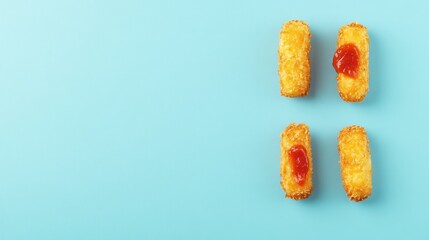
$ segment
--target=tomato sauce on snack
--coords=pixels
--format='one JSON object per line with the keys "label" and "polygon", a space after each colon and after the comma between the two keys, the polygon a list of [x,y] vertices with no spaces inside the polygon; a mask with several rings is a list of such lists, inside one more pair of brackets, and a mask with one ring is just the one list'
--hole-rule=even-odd
{"label": "tomato sauce on snack", "polygon": [[350,43],[351,44],[346,44],[339,47],[336,51],[333,58],[333,66],[335,69],[337,73],[342,73],[350,77],[355,78],[357,77],[358,72],[359,56],[359,52],[356,46],[355,45]]}
{"label": "tomato sauce on snack", "polygon": [[307,152],[304,146],[300,145],[294,145],[289,149],[288,154],[291,161],[293,172],[295,176],[295,181],[300,185],[304,185],[309,168],[309,162],[307,154]]}

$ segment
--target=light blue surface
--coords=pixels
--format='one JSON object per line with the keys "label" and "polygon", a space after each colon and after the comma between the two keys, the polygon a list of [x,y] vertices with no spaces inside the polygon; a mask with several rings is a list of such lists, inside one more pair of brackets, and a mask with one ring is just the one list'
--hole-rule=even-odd
{"label": "light blue surface", "polygon": [[[410,1],[395,3],[388,1],[312,1],[204,1],[1,1],[0,9],[0,239],[319,239],[428,239],[428,127],[428,43],[429,37],[427,5]],[[331,60],[335,49],[338,27],[356,20],[368,27],[371,40],[370,67],[370,91],[363,103],[347,104],[339,98]],[[312,85],[309,97],[298,99],[280,98],[277,70],[277,54],[278,36],[282,23],[291,19],[303,19],[310,25],[312,33]],[[311,128],[314,163],[314,192],[310,199],[298,202],[285,198],[279,183],[279,134],[290,122],[305,122]],[[371,143],[373,166],[373,196],[362,203],[349,202],[340,181],[336,138],[340,129],[351,124],[363,125],[367,130]]]}

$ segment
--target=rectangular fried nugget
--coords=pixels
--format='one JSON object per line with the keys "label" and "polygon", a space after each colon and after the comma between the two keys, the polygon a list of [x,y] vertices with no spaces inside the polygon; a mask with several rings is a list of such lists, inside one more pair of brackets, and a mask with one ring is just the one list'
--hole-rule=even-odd
{"label": "rectangular fried nugget", "polygon": [[280,33],[280,40],[278,50],[279,64],[278,71],[280,79],[280,83],[281,95],[288,97],[299,97],[307,95],[310,87],[310,47],[311,49],[310,41],[311,35],[309,26],[305,22],[298,20],[293,20],[285,23],[283,26]]}
{"label": "rectangular fried nugget", "polygon": [[[280,183],[283,189],[286,193],[286,197],[291,198],[296,200],[303,199],[309,197],[312,191],[312,176],[313,170],[311,146],[311,141],[309,129],[307,125],[303,124],[298,124],[292,123],[282,132],[281,137],[281,158],[280,171],[281,181]],[[304,182],[299,183],[294,172],[294,169],[290,153],[291,148],[295,146],[304,147],[308,161],[308,169],[303,179],[300,179]]]}
{"label": "rectangular fried nugget", "polygon": [[372,171],[369,141],[365,129],[359,126],[350,126],[342,129],[339,134],[338,139],[338,148],[340,159],[341,177],[345,191],[349,198],[354,201],[362,201],[371,195],[372,191]]}
{"label": "rectangular fried nugget", "polygon": [[353,44],[357,47],[359,54],[357,77],[355,78],[348,76],[342,72],[337,75],[337,85],[338,91],[342,99],[347,102],[358,102],[362,101],[365,97],[367,93],[369,86],[369,38],[367,28],[362,25],[358,23],[350,23],[352,24],[345,25],[340,28],[338,34],[337,49],[343,45],[348,44]]}

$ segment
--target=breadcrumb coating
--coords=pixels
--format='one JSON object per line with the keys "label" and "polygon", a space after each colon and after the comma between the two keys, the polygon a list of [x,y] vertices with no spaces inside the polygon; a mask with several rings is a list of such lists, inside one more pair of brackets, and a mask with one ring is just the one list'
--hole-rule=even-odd
{"label": "breadcrumb coating", "polygon": [[300,97],[308,95],[310,84],[310,51],[311,47],[310,42],[311,35],[309,26],[305,22],[298,20],[292,20],[285,23],[282,28],[280,34],[280,38],[278,50],[279,65],[278,72],[280,79],[280,83],[281,95],[288,97]]}
{"label": "breadcrumb coating", "polygon": [[370,44],[367,28],[362,25],[358,23],[350,23],[352,24],[345,25],[340,28],[338,34],[337,48],[343,45],[348,44],[354,44],[357,48],[359,52],[359,60],[358,73],[356,78],[353,78],[342,73],[337,74],[337,85],[339,94],[344,101],[349,102],[358,102],[362,101],[365,97],[367,93],[369,86],[369,42]]}
{"label": "breadcrumb coating", "polygon": [[350,126],[342,129],[339,134],[338,139],[338,148],[340,159],[341,177],[345,191],[350,200],[357,201],[362,201],[371,195],[372,191],[372,172],[369,142],[365,129],[359,126]]}
{"label": "breadcrumb coating", "polygon": [[[291,198],[297,200],[304,199],[309,197],[312,191],[312,180],[313,166],[312,162],[311,141],[309,129],[307,125],[303,124],[298,124],[292,123],[281,133],[281,158],[280,171],[281,181],[280,183],[283,189],[286,193],[286,197]],[[296,182],[288,152],[290,148],[295,145],[300,145],[304,146],[306,150],[309,163],[308,173],[307,173],[304,184],[300,185]]]}

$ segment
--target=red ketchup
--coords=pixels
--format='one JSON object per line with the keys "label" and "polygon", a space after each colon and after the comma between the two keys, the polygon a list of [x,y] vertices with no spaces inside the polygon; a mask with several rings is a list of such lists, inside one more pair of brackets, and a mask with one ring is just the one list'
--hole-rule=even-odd
{"label": "red ketchup", "polygon": [[288,153],[290,160],[291,158],[291,163],[293,171],[293,173],[295,176],[295,181],[300,185],[304,185],[308,171],[309,167],[309,163],[307,153],[305,147],[301,145],[294,145],[289,149]]}
{"label": "red ketchup", "polygon": [[346,44],[339,47],[336,51],[333,58],[333,66],[335,69],[337,73],[342,73],[350,77],[355,78],[357,77],[358,73],[359,56],[359,52],[356,46],[355,45],[350,43],[351,44]]}

